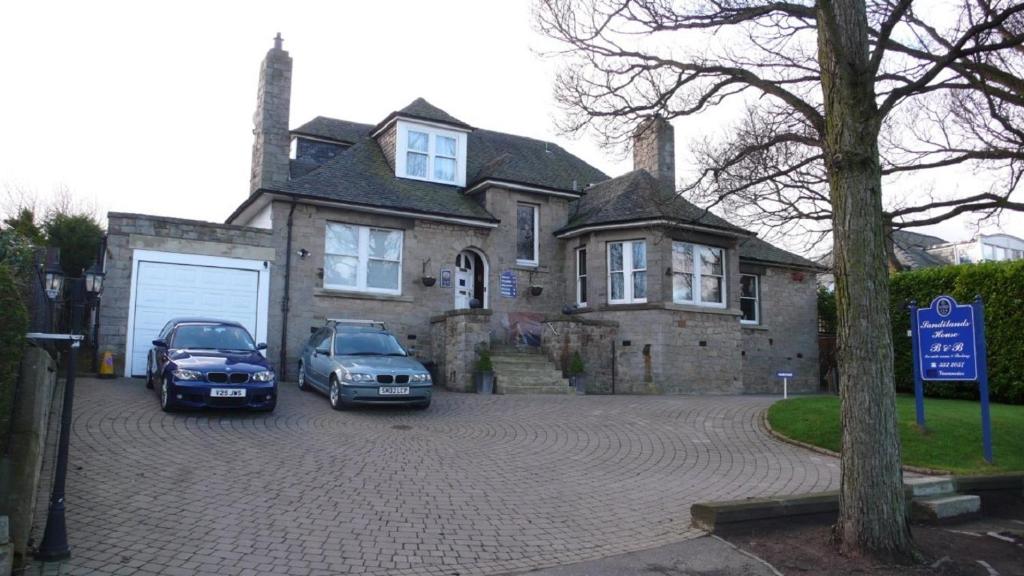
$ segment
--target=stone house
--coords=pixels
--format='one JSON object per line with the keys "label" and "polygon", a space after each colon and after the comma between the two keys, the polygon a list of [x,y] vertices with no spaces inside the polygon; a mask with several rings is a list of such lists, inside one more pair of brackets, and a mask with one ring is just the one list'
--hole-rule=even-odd
{"label": "stone house", "polygon": [[[221,315],[247,322],[285,376],[293,376],[309,332],[330,317],[382,320],[412,353],[433,365],[440,385],[468,391],[477,350],[490,345],[507,363],[497,363],[499,390],[511,392],[537,373],[519,369],[545,362],[554,371],[564,371],[575,352],[583,357],[590,393],[732,393],[777,391],[776,370],[795,371],[794,390],[815,390],[818,382],[815,288],[816,264],[767,243],[675,194],[674,137],[670,123],[653,117],[634,136],[634,170],[613,179],[554,143],[473,127],[420,98],[373,124],[319,117],[290,130],[291,59],[278,38],[261,65],[255,123],[250,192],[224,224],[110,213],[107,258],[108,279],[100,323],[101,345],[124,359],[124,374],[139,375],[150,332],[173,314]],[[565,382],[544,382],[537,391],[549,391]]]}

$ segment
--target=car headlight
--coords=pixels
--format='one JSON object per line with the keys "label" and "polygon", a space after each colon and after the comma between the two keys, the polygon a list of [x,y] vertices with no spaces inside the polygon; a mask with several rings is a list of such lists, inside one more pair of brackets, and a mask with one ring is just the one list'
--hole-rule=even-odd
{"label": "car headlight", "polygon": [[274,371],[263,371],[257,372],[252,375],[252,380],[256,382],[268,382],[274,380]]}
{"label": "car headlight", "polygon": [[424,374],[414,374],[410,376],[410,382],[415,383],[431,382],[431,377],[429,373]]}
{"label": "car headlight", "polygon": [[342,376],[342,380],[346,382],[358,383],[371,382],[376,381],[376,377],[372,375],[368,374],[356,373],[344,373]]}
{"label": "car headlight", "polygon": [[198,381],[204,379],[203,373],[198,371],[185,369],[178,369],[173,371],[174,379],[186,381]]}

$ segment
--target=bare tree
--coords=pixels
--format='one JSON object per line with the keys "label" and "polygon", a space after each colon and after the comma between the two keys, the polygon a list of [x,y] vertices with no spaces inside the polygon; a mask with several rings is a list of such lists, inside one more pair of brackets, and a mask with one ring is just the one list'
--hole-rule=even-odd
{"label": "bare tree", "polygon": [[[1024,160],[1020,116],[1023,5],[1009,0],[956,0],[955,10],[902,0],[537,0],[536,23],[541,32],[560,43],[568,60],[556,80],[555,96],[567,111],[562,128],[569,132],[593,130],[607,146],[624,146],[637,123],[654,114],[672,118],[712,114],[735,106],[746,111],[723,138],[710,138],[694,146],[699,172],[680,192],[710,208],[724,208],[733,220],[779,233],[805,232],[814,242],[831,233],[834,243],[843,439],[840,509],[835,535],[843,551],[907,560],[916,555],[905,515],[894,392],[885,236],[888,228],[929,224],[967,212],[997,213],[1001,209],[1024,209],[1024,204],[1013,200]],[[956,198],[929,195],[883,201],[882,178],[967,163],[1003,171],[1003,179],[988,189]]]}

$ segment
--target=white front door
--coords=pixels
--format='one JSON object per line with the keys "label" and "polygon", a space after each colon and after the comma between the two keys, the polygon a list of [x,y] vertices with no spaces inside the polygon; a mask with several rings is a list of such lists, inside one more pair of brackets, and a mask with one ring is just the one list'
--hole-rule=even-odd
{"label": "white front door", "polygon": [[470,300],[474,297],[475,287],[474,255],[468,251],[464,251],[457,255],[454,278],[455,286],[455,301],[454,305],[455,309],[468,309],[470,306]]}

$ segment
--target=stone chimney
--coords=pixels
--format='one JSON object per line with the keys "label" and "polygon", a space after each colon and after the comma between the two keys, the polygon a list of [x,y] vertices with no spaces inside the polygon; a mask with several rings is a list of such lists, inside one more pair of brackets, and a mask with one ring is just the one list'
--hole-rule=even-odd
{"label": "stone chimney", "polygon": [[289,162],[290,150],[289,117],[292,68],[292,59],[282,47],[283,40],[279,32],[274,40],[274,47],[268,51],[260,70],[257,106],[254,116],[254,139],[251,168],[250,194],[261,188],[280,189],[289,180]]}
{"label": "stone chimney", "polygon": [[674,140],[674,130],[671,124],[662,117],[657,115],[642,122],[634,132],[633,141],[633,157],[634,169],[645,169],[660,182],[666,190],[674,192],[676,188]]}

